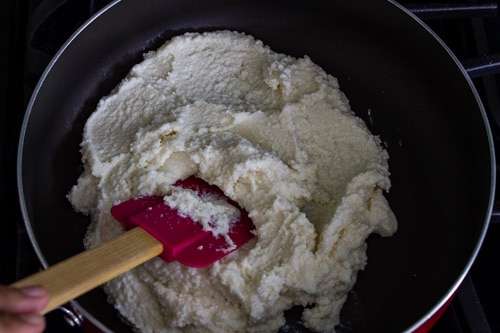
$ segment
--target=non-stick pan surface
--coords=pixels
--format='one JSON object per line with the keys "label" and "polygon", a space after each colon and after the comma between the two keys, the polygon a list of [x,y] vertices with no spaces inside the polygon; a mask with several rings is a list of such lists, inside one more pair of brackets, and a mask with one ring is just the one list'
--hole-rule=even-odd
{"label": "non-stick pan surface", "polygon": [[[134,64],[141,60],[143,52],[156,48],[169,38],[187,31],[236,30],[253,35],[276,51],[299,57],[306,55],[338,79],[354,110],[382,140],[389,152],[392,188],[387,196],[399,222],[398,234],[390,238],[370,237],[368,244],[368,266],[359,275],[358,281],[341,314],[341,332],[383,331],[390,332],[416,328],[445,302],[457,288],[473,261],[484,236],[491,209],[494,184],[492,143],[485,114],[469,78],[442,44],[422,25],[392,2],[376,0],[322,1],[263,1],[125,0],[114,3],[86,24],[66,43],[45,72],[30,102],[21,137],[19,155],[19,185],[21,205],[33,243],[44,266],[51,265],[82,250],[82,242],[89,220],[72,210],[65,196],[82,171],[79,149],[84,124],[100,98],[108,94]],[[121,321],[101,290],[97,289],[77,299],[77,307],[99,327],[118,332],[131,331]],[[295,312],[290,315],[290,324],[299,319]]]}

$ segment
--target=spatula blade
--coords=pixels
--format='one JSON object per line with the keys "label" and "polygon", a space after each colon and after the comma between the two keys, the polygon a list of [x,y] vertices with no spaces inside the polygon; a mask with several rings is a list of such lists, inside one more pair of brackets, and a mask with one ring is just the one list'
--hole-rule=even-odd
{"label": "spatula blade", "polygon": [[228,235],[230,242],[223,236],[215,236],[209,231],[205,231],[200,224],[188,216],[180,214],[177,210],[165,204],[162,196],[149,196],[134,198],[115,205],[111,210],[112,215],[128,230],[134,227],[141,227],[163,244],[164,250],[160,257],[167,262],[178,261],[187,266],[201,268],[207,266],[233,252],[253,238],[254,225],[246,212],[235,202],[226,197],[218,187],[207,183],[199,178],[191,177],[178,182],[174,185],[195,191],[199,195],[216,195],[235,207],[240,211],[240,218],[232,223]]}

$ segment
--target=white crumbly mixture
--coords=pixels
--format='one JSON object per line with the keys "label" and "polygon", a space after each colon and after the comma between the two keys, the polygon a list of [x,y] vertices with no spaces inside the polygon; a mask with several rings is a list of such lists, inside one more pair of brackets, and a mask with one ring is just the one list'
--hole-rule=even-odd
{"label": "white crumbly mixture", "polygon": [[307,57],[299,59],[274,52],[250,36],[234,32],[221,31],[201,34],[191,33],[174,38],[156,51],[147,53],[143,62],[135,65],[127,76],[110,95],[102,99],[86,124],[82,148],[85,170],[68,196],[76,210],[91,216],[92,220],[85,243],[89,248],[123,233],[122,226],[109,215],[112,204],[139,195],[168,193],[175,181],[194,175],[216,185],[248,212],[256,228],[254,239],[222,260],[202,269],[189,268],[176,262],[168,264],[156,258],[109,282],[105,288],[113,304],[136,329],[145,332],[276,332],[285,322],[283,311],[295,305],[309,305],[303,314],[303,325],[314,331],[333,332],[339,321],[339,314],[358,272],[366,263],[366,238],[371,232],[390,237],[396,230],[397,222],[383,194],[390,186],[387,153],[361,120],[354,115],[335,78],[327,74]]}
{"label": "white crumbly mixture", "polygon": [[239,220],[241,214],[239,209],[232,205],[223,198],[221,198],[217,195],[200,195],[195,191],[176,186],[172,186],[170,193],[164,197],[164,203],[171,208],[176,209],[180,216],[188,216],[194,221],[199,223],[203,230],[211,232],[216,237],[224,237],[227,245],[220,250],[228,252],[235,249],[236,245],[228,234],[233,224]]}

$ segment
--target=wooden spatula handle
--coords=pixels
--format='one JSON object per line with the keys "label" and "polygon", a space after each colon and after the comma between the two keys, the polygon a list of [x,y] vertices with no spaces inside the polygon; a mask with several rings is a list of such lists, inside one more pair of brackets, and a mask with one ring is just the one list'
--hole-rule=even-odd
{"label": "wooden spatula handle", "polygon": [[152,236],[141,228],[135,228],[110,241],[78,254],[42,271],[16,282],[12,286],[19,287],[34,285],[42,285],[47,289],[51,296],[50,302],[42,312],[44,314],[129,270],[162,253],[163,245]]}

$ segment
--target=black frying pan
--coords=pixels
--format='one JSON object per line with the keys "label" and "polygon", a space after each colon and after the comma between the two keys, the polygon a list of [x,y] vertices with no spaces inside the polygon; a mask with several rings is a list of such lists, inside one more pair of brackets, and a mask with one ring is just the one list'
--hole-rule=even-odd
{"label": "black frying pan", "polygon": [[[399,222],[399,231],[391,238],[370,237],[368,244],[368,266],[363,271],[342,312],[340,332],[387,331],[415,330],[443,305],[458,287],[474,260],[486,230],[493,201],[494,163],[492,141],[484,111],[469,78],[448,50],[418,21],[394,3],[380,0],[314,1],[271,0],[261,1],[127,0],[115,2],[83,26],[62,48],[43,75],[28,107],[19,148],[19,189],[22,209],[33,244],[43,265],[51,265],[82,250],[82,240],[89,220],[73,211],[65,196],[81,172],[79,145],[84,124],[100,98],[107,94],[142,57],[143,52],[157,47],[173,36],[189,31],[228,29],[242,31],[260,39],[274,50],[299,57],[306,55],[338,79],[356,113],[364,119],[373,133],[379,135],[389,151],[392,188],[388,198]],[[86,317],[103,329],[121,332],[131,331],[120,319],[99,288],[78,299],[76,304]],[[289,315],[291,325],[299,319],[300,308]]]}

